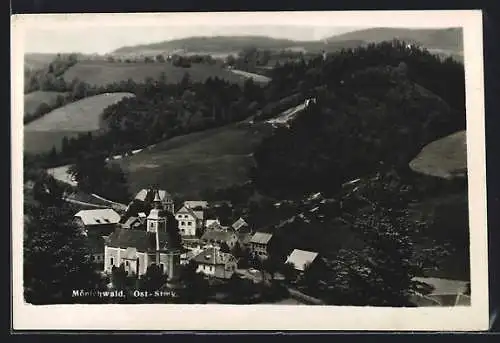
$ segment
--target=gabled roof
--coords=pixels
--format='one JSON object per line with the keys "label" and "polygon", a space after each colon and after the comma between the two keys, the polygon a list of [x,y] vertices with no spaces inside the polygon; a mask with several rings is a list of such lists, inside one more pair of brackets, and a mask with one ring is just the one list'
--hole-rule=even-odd
{"label": "gabled roof", "polygon": [[206,222],[206,227],[208,228],[212,226],[213,225],[220,225],[220,221],[217,219],[207,219]]}
{"label": "gabled roof", "polygon": [[269,233],[257,232],[251,237],[250,243],[265,244],[266,244],[271,240],[272,236],[273,235]]}
{"label": "gabled roof", "polygon": [[[155,190],[151,189],[142,189],[136,194],[135,199],[136,200],[142,201],[146,201],[146,199],[154,200],[155,194]],[[170,202],[172,201],[172,197],[169,193],[164,190],[157,190],[159,197],[162,202]]]}
{"label": "gabled roof", "polygon": [[122,226],[124,228],[131,229],[136,228],[142,225],[142,224],[141,220],[137,217],[132,216],[131,218],[130,216]]}
{"label": "gabled roof", "polygon": [[90,210],[82,210],[75,214],[75,217],[79,217],[82,221],[85,226],[99,225],[110,224],[117,224],[120,220],[120,216],[117,212],[112,209],[94,209]]}
{"label": "gabled roof", "polygon": [[232,226],[234,230],[238,230],[244,226],[246,226],[248,225],[244,219],[240,217],[239,219],[232,224]]}
{"label": "gabled roof", "polygon": [[218,248],[212,247],[206,249],[197,255],[193,260],[199,264],[214,265],[224,265],[235,257],[228,253],[219,252],[221,251]]}
{"label": "gabled roof", "polygon": [[203,220],[203,211],[195,211],[190,208],[191,207],[186,206],[182,206],[175,214],[188,214],[195,218]]}
{"label": "gabled roof", "polygon": [[287,257],[286,263],[291,263],[294,265],[295,269],[300,271],[304,271],[306,266],[307,265],[311,263],[317,258],[318,254],[317,252],[314,252],[297,249],[294,249],[291,254]]}
{"label": "gabled roof", "polygon": [[235,235],[233,232],[229,231],[212,230],[208,230],[202,235],[201,239],[205,241],[209,241],[211,240],[227,242],[231,240],[231,238]]}
{"label": "gabled roof", "polygon": [[185,201],[184,204],[184,206],[187,206],[193,209],[198,208],[206,209],[208,206],[208,202],[206,201]]}
{"label": "gabled roof", "polygon": [[[136,248],[140,252],[145,252],[156,251],[156,240],[155,233],[142,230],[124,229],[118,228],[109,237],[106,243],[106,246],[111,247],[124,249],[131,248]],[[169,249],[169,235],[165,232],[160,232],[159,235],[160,245],[160,249]]]}

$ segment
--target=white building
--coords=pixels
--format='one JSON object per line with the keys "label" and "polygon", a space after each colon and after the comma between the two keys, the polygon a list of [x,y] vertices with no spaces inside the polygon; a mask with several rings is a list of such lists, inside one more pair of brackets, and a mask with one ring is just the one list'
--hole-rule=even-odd
{"label": "white building", "polygon": [[204,212],[199,210],[194,210],[189,207],[184,205],[180,210],[176,212],[175,217],[178,223],[178,228],[181,236],[195,236],[203,226],[203,222]]}
{"label": "white building", "polygon": [[237,260],[232,254],[220,252],[220,250],[216,247],[212,247],[206,249],[199,254],[193,259],[197,266],[197,272],[202,273],[207,276],[212,277],[225,279],[229,279],[233,275],[237,268]]}

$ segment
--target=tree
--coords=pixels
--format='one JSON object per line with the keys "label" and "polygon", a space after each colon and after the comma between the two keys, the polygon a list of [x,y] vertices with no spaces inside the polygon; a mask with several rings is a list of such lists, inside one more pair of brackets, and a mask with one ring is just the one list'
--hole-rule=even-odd
{"label": "tree", "polygon": [[119,267],[112,266],[112,275],[111,277],[113,288],[117,290],[126,290],[128,286],[128,274],[123,263],[121,263]]}
{"label": "tree", "polygon": [[[421,276],[425,267],[422,258],[427,260],[436,258],[432,251],[428,251],[428,256],[422,256],[415,253],[426,226],[426,222],[419,222],[412,218],[407,208],[412,195],[411,188],[401,183],[395,173],[389,173],[384,175],[380,174],[358,185],[356,191],[349,193],[348,197],[355,198],[364,202],[364,207],[361,202],[351,222],[351,230],[357,233],[363,242],[362,248],[355,250],[341,250],[334,264],[331,283],[335,289],[331,301],[336,304],[340,302],[352,305],[392,306],[412,306],[408,298],[420,287],[419,283],[414,281],[414,276]],[[434,250],[439,253],[440,247],[436,245]]]}
{"label": "tree", "polygon": [[210,293],[208,281],[204,277],[201,273],[196,273],[197,265],[194,261],[190,261],[187,265],[181,267],[180,276],[180,280],[185,286],[182,290],[182,294],[180,294],[181,299],[186,303],[206,303],[208,299]]}
{"label": "tree", "polygon": [[235,273],[228,281],[227,288],[230,295],[231,303],[242,304],[249,303],[251,298],[254,294],[254,289],[253,284],[251,280],[243,279]]}
{"label": "tree", "polygon": [[159,266],[155,264],[151,264],[147,269],[146,273],[141,277],[140,282],[141,288],[148,291],[152,291],[160,289],[167,281],[167,276],[164,274]]}
{"label": "tree", "polygon": [[266,271],[271,275],[271,279],[274,280],[275,276],[279,269],[280,263],[277,259],[272,256],[270,256],[270,257],[263,261],[262,268]]}
{"label": "tree", "polygon": [[24,259],[24,293],[26,301],[33,304],[56,304],[86,301],[95,301],[96,299],[73,298],[73,290],[82,290],[90,291],[104,287],[100,276],[94,269],[86,242],[86,238],[73,221],[74,210],[66,204],[56,205],[42,204],[44,205],[25,205]]}
{"label": "tree", "polygon": [[159,62],[163,63],[164,61],[165,63],[165,58],[162,54],[158,54],[156,57],[156,61]]}
{"label": "tree", "polygon": [[53,177],[49,175],[44,171],[39,171],[34,181],[33,194],[34,199],[44,207],[49,207],[53,206],[58,207],[63,207],[64,203],[64,194],[68,191],[67,187],[62,184],[57,182]]}

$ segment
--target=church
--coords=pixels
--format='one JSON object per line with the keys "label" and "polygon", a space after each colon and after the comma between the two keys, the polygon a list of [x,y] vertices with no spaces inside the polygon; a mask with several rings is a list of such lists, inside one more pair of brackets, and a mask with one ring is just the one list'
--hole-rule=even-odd
{"label": "church", "polygon": [[139,228],[135,229],[119,227],[107,237],[104,250],[104,270],[107,274],[112,272],[113,267],[118,267],[122,264],[129,275],[135,275],[139,276],[144,275],[151,264],[159,265],[169,279],[173,279],[177,277],[180,261],[180,257],[182,248],[180,238],[177,231],[177,222],[171,213],[166,209],[158,191],[155,191],[155,195],[150,212],[146,219],[146,228]]}

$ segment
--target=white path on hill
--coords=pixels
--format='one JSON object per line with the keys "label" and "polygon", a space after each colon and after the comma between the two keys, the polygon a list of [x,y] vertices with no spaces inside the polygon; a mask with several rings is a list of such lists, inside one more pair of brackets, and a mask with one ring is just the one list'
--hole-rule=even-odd
{"label": "white path on hill", "polygon": [[302,103],[294,107],[288,109],[284,111],[277,116],[273,118],[266,121],[266,123],[278,125],[283,125],[288,124],[288,122],[294,119],[298,113],[304,110],[311,102],[315,102],[314,98],[310,99],[307,99]]}

